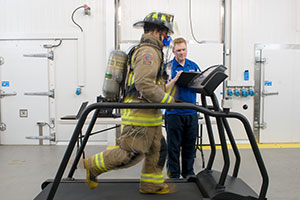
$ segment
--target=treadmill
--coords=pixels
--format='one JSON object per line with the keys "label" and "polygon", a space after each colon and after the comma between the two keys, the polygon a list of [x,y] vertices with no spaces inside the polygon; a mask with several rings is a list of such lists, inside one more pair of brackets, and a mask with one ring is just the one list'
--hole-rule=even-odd
{"label": "treadmill", "polygon": [[[186,103],[174,103],[170,104],[150,103],[95,103],[88,106],[82,114],[76,126],[54,179],[49,179],[41,184],[42,191],[35,198],[35,200],[72,200],[112,200],[116,199],[129,200],[150,200],[154,199],[167,200],[181,199],[196,200],[267,200],[266,196],[269,182],[268,174],[251,128],[247,118],[239,113],[231,112],[229,108],[220,109],[214,90],[228,77],[225,73],[226,68],[222,65],[215,65],[200,73],[187,83],[187,87],[193,88],[197,92],[201,93],[202,106]],[[99,185],[96,189],[90,190],[86,184],[84,179],[74,179],[73,175],[98,117],[99,111],[104,108],[121,109],[141,108],[144,109],[193,109],[203,114],[205,121],[211,149],[208,162],[204,169],[197,174],[186,179],[166,179],[165,182],[176,188],[175,193],[161,195],[155,194],[141,194],[139,191],[139,179],[102,179],[98,179]],[[257,193],[241,179],[238,176],[241,158],[228,122],[226,118],[235,118],[241,121],[243,125],[253,152],[262,179],[260,191]],[[213,169],[213,165],[216,153],[216,147],[210,119],[213,117],[216,119],[221,146],[224,164],[221,172]],[[62,178],[76,143],[80,135],[88,115],[94,110],[92,118],[87,128],[81,145],[78,150],[68,175],[66,178]],[[226,134],[230,142],[235,158],[233,169],[233,173],[229,175],[230,162],[226,139]],[[207,98],[211,98],[212,106],[207,104]]]}

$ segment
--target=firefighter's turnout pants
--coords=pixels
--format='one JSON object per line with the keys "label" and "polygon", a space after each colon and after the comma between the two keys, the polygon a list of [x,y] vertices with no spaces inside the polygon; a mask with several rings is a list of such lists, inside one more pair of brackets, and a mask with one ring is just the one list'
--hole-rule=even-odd
{"label": "firefighter's turnout pants", "polygon": [[127,168],[136,164],[144,158],[144,161],[141,173],[140,182],[140,188],[146,191],[153,192],[160,190],[164,187],[164,177],[162,173],[163,168],[165,163],[167,152],[167,146],[164,138],[162,134],[162,126],[150,126],[146,127],[142,126],[135,126],[125,125],[122,132],[121,137],[120,147],[118,148],[108,150],[94,155],[89,161],[89,166],[92,173],[96,176],[100,175],[102,173],[112,170]]}

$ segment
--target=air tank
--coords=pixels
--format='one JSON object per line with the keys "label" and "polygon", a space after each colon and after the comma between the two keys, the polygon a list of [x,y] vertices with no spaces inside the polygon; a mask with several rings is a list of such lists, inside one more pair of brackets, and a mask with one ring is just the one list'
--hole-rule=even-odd
{"label": "air tank", "polygon": [[113,50],[110,54],[105,74],[103,86],[102,90],[103,92],[104,98],[108,101],[118,101],[119,96],[120,92],[120,84],[122,83],[124,76],[123,77],[124,69],[125,65],[126,67],[127,59],[127,55],[125,52],[118,50]]}

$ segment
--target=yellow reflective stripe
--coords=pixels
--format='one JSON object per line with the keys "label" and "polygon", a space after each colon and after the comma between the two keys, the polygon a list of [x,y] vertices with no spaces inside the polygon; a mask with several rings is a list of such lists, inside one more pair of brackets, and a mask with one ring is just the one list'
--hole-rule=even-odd
{"label": "yellow reflective stripe", "polygon": [[134,76],[133,72],[130,72],[128,82],[128,86],[129,86],[133,84],[134,84]]}
{"label": "yellow reflective stripe", "polygon": [[131,63],[129,64],[131,64],[130,68],[133,69],[134,67],[133,61],[135,56],[134,52],[131,58]]}
{"label": "yellow reflective stripe", "polygon": [[134,123],[138,124],[136,123],[141,124],[151,124],[158,123],[158,124],[162,123],[162,118],[158,120],[146,120],[148,121],[144,120],[146,121],[142,120],[139,120],[134,118],[126,117],[122,117],[122,124],[123,122],[126,123]]}
{"label": "yellow reflective stripe", "polygon": [[163,123],[162,119],[160,122],[152,123],[154,122],[145,123],[141,122],[127,121],[122,118],[122,124],[124,125],[139,126],[148,126],[146,127],[153,126],[159,126],[163,124]]}
{"label": "yellow reflective stripe", "polygon": [[164,97],[161,101],[161,103],[164,103],[168,97],[169,96],[166,92],[164,96]]}
{"label": "yellow reflective stripe", "polygon": [[157,17],[158,19],[158,14],[156,13],[155,12],[152,16],[152,18],[156,19]]}
{"label": "yellow reflective stripe", "polygon": [[103,156],[103,152],[101,152],[100,155],[101,164],[102,168],[106,171],[108,171],[106,167],[105,166]]}
{"label": "yellow reflective stripe", "polygon": [[127,103],[128,103],[132,102],[133,98],[131,97],[125,97],[124,102]]}
{"label": "yellow reflective stripe", "polygon": [[[98,154],[96,154],[95,159],[97,168],[102,172],[105,172],[103,168],[101,167],[100,162],[102,161],[99,162],[99,158],[97,157],[100,157],[100,153]],[[100,159],[101,160],[101,157]]]}
{"label": "yellow reflective stripe", "polygon": [[164,177],[163,174],[159,174],[149,173],[145,174],[147,173],[141,173],[141,177],[146,177],[159,178],[163,178]]}
{"label": "yellow reflective stripe", "polygon": [[98,154],[95,155],[95,160],[97,168],[102,171],[103,171],[101,167],[100,166],[98,156]]}
{"label": "yellow reflective stripe", "polygon": [[172,101],[172,97],[167,93],[165,93],[164,97],[160,103],[170,103]]}
{"label": "yellow reflective stripe", "polygon": [[141,174],[141,176],[140,180],[144,182],[155,183],[163,183],[164,181],[164,176],[161,174]]}
{"label": "yellow reflective stripe", "polygon": [[156,121],[162,119],[162,116],[160,115],[156,117],[145,117],[131,116],[125,117],[128,119],[137,119],[141,121]]}
{"label": "yellow reflective stripe", "polygon": [[177,86],[174,86],[171,91],[170,94],[172,96],[174,96],[177,88]]}
{"label": "yellow reflective stripe", "polygon": [[153,80],[154,84],[156,84],[161,85],[165,83],[159,80],[158,81],[154,80],[154,82]]}
{"label": "yellow reflective stripe", "polygon": [[[100,153],[95,155],[95,160],[97,168],[103,172],[104,172],[108,171],[106,167],[105,166],[103,156],[103,152]],[[100,157],[100,161],[99,163],[99,158],[97,157]]]}
{"label": "yellow reflective stripe", "polygon": [[[125,97],[124,102],[127,103],[131,103],[133,101],[133,97]],[[122,115],[122,118],[124,116],[128,116],[130,113],[130,109],[126,109],[122,110],[124,111]]]}
{"label": "yellow reflective stripe", "polygon": [[145,179],[141,178],[140,180],[144,182],[157,183],[164,183],[164,180],[157,180]]}
{"label": "yellow reflective stripe", "polygon": [[168,95],[166,92],[164,97],[160,102],[160,103],[164,103],[166,99],[167,99],[169,95]]}
{"label": "yellow reflective stripe", "polygon": [[166,17],[163,13],[161,16],[161,20],[166,21],[167,21],[166,18]]}
{"label": "yellow reflective stripe", "polygon": [[134,116],[122,115],[121,120],[122,118],[122,124],[127,125],[147,126],[157,126],[162,125],[163,121],[162,120],[162,115],[161,115],[157,117],[144,117]]}
{"label": "yellow reflective stripe", "polygon": [[[129,86],[133,84],[134,82],[134,76],[133,71],[131,71],[129,75],[129,77],[127,85]],[[130,65],[131,70],[135,69],[134,68],[134,64],[132,62],[134,59],[134,55],[136,54],[133,54],[131,58],[131,67]]]}

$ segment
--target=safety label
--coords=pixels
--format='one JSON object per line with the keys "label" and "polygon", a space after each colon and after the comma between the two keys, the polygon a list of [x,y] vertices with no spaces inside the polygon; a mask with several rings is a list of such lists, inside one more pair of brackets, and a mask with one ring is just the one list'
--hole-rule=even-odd
{"label": "safety label", "polygon": [[1,85],[3,86],[1,87],[9,87],[10,84],[9,81],[2,81]]}
{"label": "safety label", "polygon": [[265,81],[264,84],[266,86],[272,86],[272,81]]}

